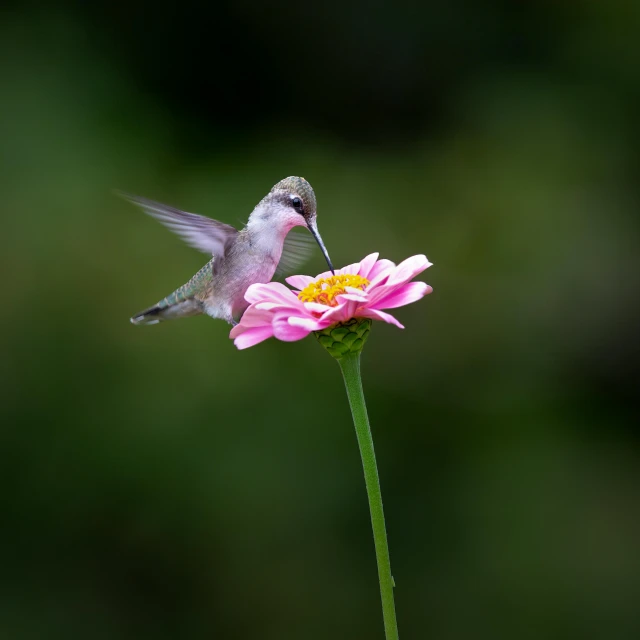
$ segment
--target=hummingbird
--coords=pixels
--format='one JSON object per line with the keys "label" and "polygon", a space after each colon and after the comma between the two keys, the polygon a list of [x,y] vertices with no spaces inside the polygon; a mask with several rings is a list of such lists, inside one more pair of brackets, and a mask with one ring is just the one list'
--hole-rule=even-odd
{"label": "hummingbird", "polygon": [[294,227],[301,226],[307,228],[319,246],[330,269],[334,272],[327,250],[318,231],[315,193],[308,181],[301,177],[292,176],[279,181],[253,209],[244,228],[239,230],[232,226],[204,216],[187,212],[143,198],[126,194],[121,195],[179,235],[189,245],[213,256],[189,281],[152,306],[134,315],[130,320],[134,325],[149,325],[172,319],[202,314],[222,319],[235,326],[249,304],[243,297],[250,284],[270,282],[277,271],[283,274],[296,268],[308,255],[313,238],[297,233],[288,234]]}

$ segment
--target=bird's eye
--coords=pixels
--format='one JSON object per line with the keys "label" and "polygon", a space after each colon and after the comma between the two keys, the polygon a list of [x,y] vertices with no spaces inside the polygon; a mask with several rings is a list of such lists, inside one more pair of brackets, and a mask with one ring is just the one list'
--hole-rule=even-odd
{"label": "bird's eye", "polygon": [[293,197],[291,201],[293,208],[299,213],[303,213],[303,203],[300,197]]}

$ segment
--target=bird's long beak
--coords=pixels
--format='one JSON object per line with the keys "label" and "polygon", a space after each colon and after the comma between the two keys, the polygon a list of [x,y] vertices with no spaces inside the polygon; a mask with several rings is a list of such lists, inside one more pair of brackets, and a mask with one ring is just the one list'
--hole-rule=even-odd
{"label": "bird's long beak", "polygon": [[312,235],[313,235],[319,246],[332,273],[335,275],[335,271],[333,267],[327,250],[318,231],[316,219],[314,218],[308,221],[308,227]]}

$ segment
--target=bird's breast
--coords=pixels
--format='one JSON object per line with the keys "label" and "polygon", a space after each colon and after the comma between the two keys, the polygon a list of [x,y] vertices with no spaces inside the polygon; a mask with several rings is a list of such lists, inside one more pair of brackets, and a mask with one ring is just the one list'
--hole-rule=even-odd
{"label": "bird's breast", "polygon": [[250,285],[257,283],[266,283],[271,281],[276,269],[277,265],[272,256],[263,254],[253,256],[249,252],[241,259],[237,259],[227,265],[226,269],[214,279],[213,296],[219,301],[223,300],[229,306],[234,317],[238,317],[247,307],[249,303],[245,299],[245,294]]}

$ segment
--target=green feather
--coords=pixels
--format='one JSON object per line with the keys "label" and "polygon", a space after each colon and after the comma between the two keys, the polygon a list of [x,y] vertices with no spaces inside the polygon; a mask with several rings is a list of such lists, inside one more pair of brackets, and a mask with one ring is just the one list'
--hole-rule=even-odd
{"label": "green feather", "polygon": [[156,306],[161,309],[171,306],[195,297],[199,294],[204,293],[209,287],[213,278],[213,266],[214,258],[213,258],[204,266],[186,283],[159,302]]}

